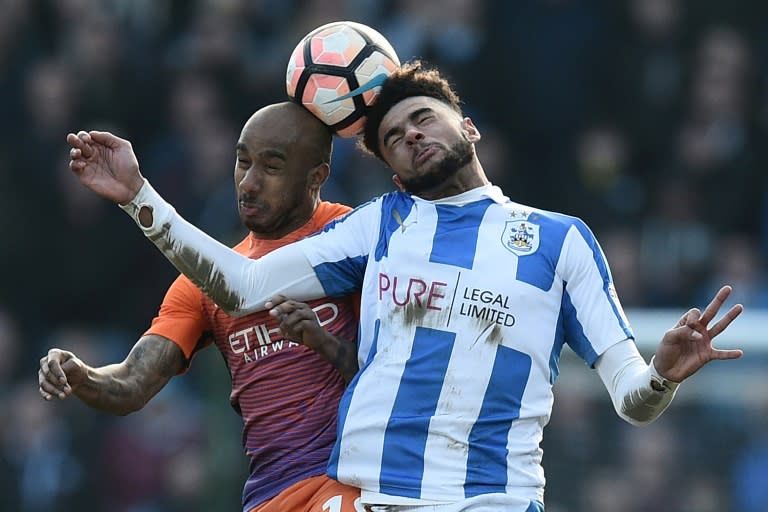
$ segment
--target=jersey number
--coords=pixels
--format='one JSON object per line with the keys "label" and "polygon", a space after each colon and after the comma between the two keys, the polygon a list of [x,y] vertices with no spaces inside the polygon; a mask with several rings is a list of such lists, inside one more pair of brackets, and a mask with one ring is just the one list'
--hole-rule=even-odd
{"label": "jersey number", "polygon": [[[325,502],[322,507],[323,512],[342,512],[342,495],[337,495],[332,497]],[[355,512],[366,512],[364,506],[362,505],[360,497],[358,497],[354,500],[353,504]]]}

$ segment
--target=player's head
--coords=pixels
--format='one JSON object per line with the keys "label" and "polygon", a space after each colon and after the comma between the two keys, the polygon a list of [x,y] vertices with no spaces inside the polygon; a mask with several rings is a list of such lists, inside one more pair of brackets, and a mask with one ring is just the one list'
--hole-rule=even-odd
{"label": "player's head", "polygon": [[463,116],[459,98],[446,79],[435,69],[426,69],[418,60],[401,66],[385,81],[375,104],[370,108],[362,140],[364,148],[382,160],[394,171],[396,183],[405,190],[416,194],[436,187],[456,174],[475,158],[474,144],[481,136],[469,118]]}
{"label": "player's head", "polygon": [[268,238],[279,238],[301,226],[309,220],[319,200],[319,191],[329,174],[329,165],[332,147],[332,135],[327,127],[304,108],[294,103],[284,102],[267,106],[254,113],[244,125],[236,147],[237,158],[234,175],[240,217],[245,226],[259,237]]}

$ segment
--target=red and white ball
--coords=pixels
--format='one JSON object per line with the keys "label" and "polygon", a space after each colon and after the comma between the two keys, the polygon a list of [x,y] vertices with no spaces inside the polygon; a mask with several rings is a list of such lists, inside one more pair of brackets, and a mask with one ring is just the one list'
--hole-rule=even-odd
{"label": "red and white ball", "polygon": [[377,31],[366,25],[349,21],[341,21],[324,25],[307,34],[294,49],[288,64],[286,76],[287,94],[295,101],[299,102],[342,137],[352,137],[361,133],[364,127],[366,108],[372,105],[379,93],[381,84],[400,64],[399,58],[390,43]]}

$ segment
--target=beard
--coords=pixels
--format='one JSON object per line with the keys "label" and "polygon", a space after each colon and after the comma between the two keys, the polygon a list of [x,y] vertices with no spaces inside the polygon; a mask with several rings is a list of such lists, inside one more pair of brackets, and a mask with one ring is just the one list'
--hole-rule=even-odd
{"label": "beard", "polygon": [[423,174],[406,179],[400,178],[401,184],[405,191],[412,194],[418,195],[423,192],[437,187],[459,172],[459,170],[470,163],[474,154],[472,144],[466,140],[461,140],[448,149],[447,153],[442,160],[437,163]]}

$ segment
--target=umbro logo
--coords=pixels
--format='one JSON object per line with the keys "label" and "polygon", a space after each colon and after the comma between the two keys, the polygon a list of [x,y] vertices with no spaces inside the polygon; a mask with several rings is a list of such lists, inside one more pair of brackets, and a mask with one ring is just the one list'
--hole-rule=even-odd
{"label": "umbro logo", "polygon": [[411,222],[407,224],[405,224],[402,218],[400,213],[397,209],[393,209],[392,211],[392,215],[400,227],[401,228],[401,232],[404,233],[405,232],[407,228],[416,223],[415,219]]}

